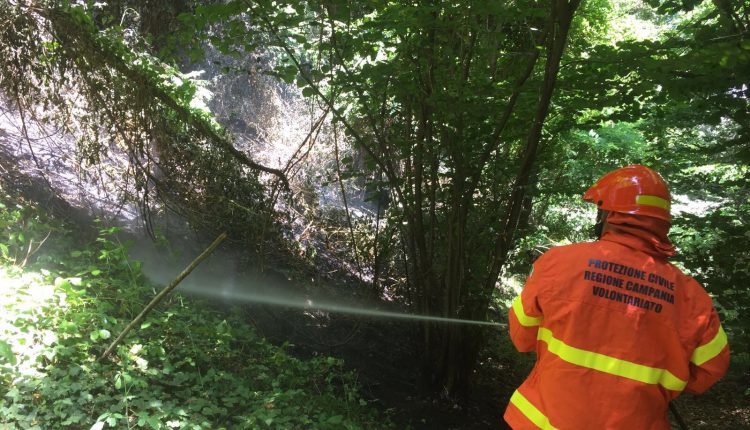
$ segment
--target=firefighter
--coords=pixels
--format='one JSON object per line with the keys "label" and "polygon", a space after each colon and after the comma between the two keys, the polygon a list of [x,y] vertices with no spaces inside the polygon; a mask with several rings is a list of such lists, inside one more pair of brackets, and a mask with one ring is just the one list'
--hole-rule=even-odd
{"label": "firefighter", "polygon": [[670,429],[667,413],[669,402],[684,392],[702,393],[725,374],[729,360],[727,338],[709,296],[699,283],[666,260],[676,252],[667,235],[671,221],[669,192],[666,183],[656,172],[644,166],[632,165],[609,172],[584,193],[583,199],[598,206],[596,229],[598,240],[551,248],[537,260],[522,292],[515,300],[509,313],[510,336],[519,352],[535,351],[537,355],[535,366],[523,384],[512,395],[504,417],[513,429]]}

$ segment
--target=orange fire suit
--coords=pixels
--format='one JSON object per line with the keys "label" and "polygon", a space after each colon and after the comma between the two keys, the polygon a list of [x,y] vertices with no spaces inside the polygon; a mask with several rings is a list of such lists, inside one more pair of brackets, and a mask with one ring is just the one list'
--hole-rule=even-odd
{"label": "orange fire suit", "polygon": [[608,222],[619,222],[598,241],[551,248],[535,262],[533,272],[509,313],[510,336],[520,352],[537,351],[537,361],[530,375],[511,397],[504,417],[513,429],[670,429],[667,414],[668,403],[683,391],[701,393],[722,377],[728,367],[729,353],[727,338],[709,296],[699,283],[665,260],[672,249],[663,226],[653,218],[611,213]]}

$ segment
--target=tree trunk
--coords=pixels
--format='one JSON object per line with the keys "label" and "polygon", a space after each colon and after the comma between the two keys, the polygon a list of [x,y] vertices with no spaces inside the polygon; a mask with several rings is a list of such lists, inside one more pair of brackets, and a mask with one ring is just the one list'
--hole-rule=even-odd
{"label": "tree trunk", "polygon": [[553,0],[551,18],[552,31],[548,39],[548,56],[545,67],[545,76],[535,118],[529,133],[520,168],[515,180],[506,212],[504,229],[497,239],[493,257],[484,291],[486,295],[490,294],[495,285],[501,269],[505,262],[512,245],[523,205],[524,200],[534,164],[541,135],[542,128],[548,112],[568,34],[575,11],[579,4],[580,0]]}
{"label": "tree trunk", "polygon": [[[469,276],[465,273],[466,243],[465,229],[472,198],[463,194],[459,196],[459,203],[450,208],[453,218],[449,224],[448,251],[448,265],[443,281],[446,289],[444,309],[449,311],[453,317],[484,320],[491,296],[501,269],[511,248],[524,203],[529,204],[526,193],[535,161],[543,127],[549,108],[573,16],[580,0],[552,0],[547,41],[547,57],[544,77],[534,119],[528,134],[526,145],[508,203],[504,219],[504,227],[497,238],[493,257],[484,279]],[[479,352],[484,344],[486,332],[479,327],[467,326],[446,326],[430,333],[442,339],[427,339],[433,345],[441,345],[440,350],[433,352],[440,355],[425,357],[435,363],[434,380],[442,390],[464,398],[468,393]],[[461,187],[465,182],[465,178],[458,178],[458,183],[453,184],[459,192],[473,192],[472,187]],[[469,203],[461,205],[461,200]]]}

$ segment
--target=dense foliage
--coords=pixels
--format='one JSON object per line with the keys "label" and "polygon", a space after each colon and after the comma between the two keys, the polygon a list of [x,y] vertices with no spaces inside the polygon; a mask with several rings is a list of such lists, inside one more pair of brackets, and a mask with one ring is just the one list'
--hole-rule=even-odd
{"label": "dense foliage", "polygon": [[[184,20],[189,33],[217,34],[224,46],[239,51],[262,42],[279,50],[282,59],[274,71],[282,78],[300,85],[303,93],[332,115],[334,131],[346,135],[365,161],[358,166],[352,156],[337,162],[337,171],[353,172],[367,181],[370,188],[387,190],[399,208],[390,214],[390,222],[402,225],[397,232],[409,276],[407,293],[417,313],[483,320],[498,277],[512,247],[516,229],[529,207],[526,192],[532,181],[533,168],[568,36],[579,1],[554,0],[548,4],[533,2],[505,3],[481,1],[437,2],[419,6],[408,2],[309,2],[299,1],[246,3],[238,1],[196,8],[196,13]],[[472,367],[482,343],[482,333],[472,328],[423,325],[424,342],[421,346],[428,382],[451,392],[467,392]],[[235,31],[237,21],[249,23],[249,32]],[[229,24],[215,31],[217,24],[229,20]]]}
{"label": "dense foliage", "polygon": [[[268,231],[275,230],[277,219],[272,207],[305,155],[289,160],[283,171],[259,165],[214,120],[209,111],[192,106],[197,87],[172,64],[191,64],[212,49],[224,55],[223,74],[248,74],[249,57],[265,58],[252,67],[298,87],[317,119],[296,154],[309,154],[321,127],[329,128],[333,160],[326,166],[311,166],[302,188],[306,235],[315,223],[340,247],[360,275],[367,275],[380,294],[385,287],[417,313],[484,320],[493,295],[501,295],[498,279],[526,273],[534,256],[555,244],[588,239],[593,212],[580,202],[581,192],[606,171],[631,163],[647,164],[663,174],[671,185],[676,207],[672,236],[680,252],[676,262],[707,286],[725,322],[739,372],[748,372],[750,291],[746,289],[749,273],[748,182],[750,178],[750,11],[745,1],[602,0],[498,1],[273,0],[209,2],[153,2],[132,0],[80,5],[49,1],[34,9],[21,2],[0,4],[6,26],[0,35],[0,87],[21,112],[39,106],[79,139],[81,166],[100,165],[115,147],[127,156],[126,169],[134,183],[128,198],[142,203],[144,215],[154,207],[176,209],[200,229],[228,228],[261,255]],[[425,324],[419,345],[426,380],[436,391],[467,392],[485,334],[472,328]],[[345,188],[357,183],[378,205],[372,220],[351,218]],[[316,191],[332,182],[341,187],[344,207],[321,215]],[[13,248],[17,235],[2,248],[4,259],[23,266],[25,253]],[[129,26],[129,6],[143,18]],[[153,24],[155,15],[165,15],[163,28]]]}
{"label": "dense foliage", "polygon": [[[549,125],[561,133],[546,155],[535,212],[535,224],[544,229],[553,229],[553,240],[583,239],[576,217],[549,210],[559,206],[574,214],[583,209],[578,201],[579,193],[600,175],[625,164],[642,163],[656,168],[669,182],[674,199],[675,214],[671,237],[679,249],[675,261],[701,282],[712,295],[729,332],[737,370],[748,372],[749,322],[746,311],[750,303],[750,292],[740,286],[746,285],[750,265],[744,251],[750,244],[747,201],[750,176],[750,103],[747,78],[750,74],[750,51],[748,9],[740,2],[713,3],[649,2],[655,9],[643,4],[625,2],[620,6],[637,26],[656,25],[663,31],[649,38],[630,37],[620,41],[601,41],[586,49],[585,58],[571,62],[567,70],[574,77],[559,87],[559,100],[577,107],[577,114],[551,121]],[[539,241],[533,239],[528,246],[538,246]],[[570,231],[577,224],[580,232]]]}
{"label": "dense foliage", "polygon": [[[153,296],[157,287],[148,283],[141,273],[138,262],[128,260],[125,246],[118,241],[115,228],[101,228],[93,241],[78,244],[63,224],[47,218],[28,202],[11,199],[3,192],[0,207],[0,283],[0,307],[0,426],[9,429],[63,429],[141,428],[164,429],[285,429],[300,428],[347,429],[388,427],[358,395],[354,376],[343,371],[341,360],[323,356],[302,361],[262,339],[239,312],[228,313],[178,295],[159,307],[119,346],[113,359],[97,360],[109,343]],[[28,250],[49,234],[49,240],[33,256]]]}
{"label": "dense foliage", "polygon": [[[591,215],[579,202],[580,192],[607,171],[629,163],[649,164],[667,177],[678,200],[713,202],[711,212],[693,210],[675,216],[674,238],[683,255],[678,260],[714,294],[734,340],[740,362],[747,363],[747,321],[743,319],[750,294],[740,289],[748,270],[747,260],[721,244],[727,239],[747,243],[746,201],[748,146],[748,9],[742,2],[621,2],[589,1],[579,6],[577,2],[434,2],[418,5],[408,2],[289,1],[277,2],[237,2],[197,7],[194,13],[182,15],[187,34],[202,33],[236,56],[261,44],[279,52],[275,75],[302,88],[302,93],[327,112],[361,157],[344,157],[335,168],[363,179],[371,190],[388,189],[396,205],[388,215],[401,246],[391,247],[388,259],[407,262],[395,272],[409,275],[404,294],[417,312],[482,320],[499,274],[528,268],[525,249],[539,251],[560,242],[586,239]],[[442,328],[425,325],[423,351],[427,376],[440,387],[456,392],[466,387],[482,334],[463,328]],[[374,248],[372,272],[377,277],[381,268],[376,245],[354,244],[354,255]],[[638,28],[652,28],[652,35],[638,34]],[[374,236],[373,243],[391,241]]]}

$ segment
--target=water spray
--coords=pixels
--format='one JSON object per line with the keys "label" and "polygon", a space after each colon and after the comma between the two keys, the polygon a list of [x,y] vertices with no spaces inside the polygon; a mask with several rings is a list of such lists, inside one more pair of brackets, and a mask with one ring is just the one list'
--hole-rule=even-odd
{"label": "water spray", "polygon": [[412,314],[399,312],[368,309],[335,303],[298,298],[294,299],[278,297],[271,294],[263,294],[248,292],[224,290],[220,291],[210,291],[192,286],[188,286],[181,291],[189,294],[213,298],[218,298],[229,301],[269,305],[308,310],[316,310],[346,314],[396,319],[433,322],[498,327],[505,327],[506,324],[494,322]]}

